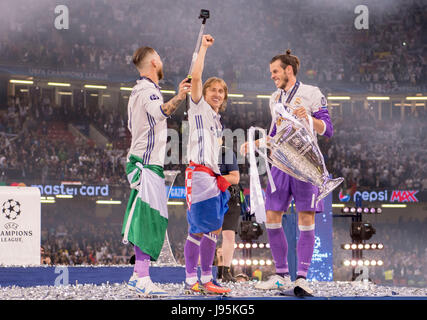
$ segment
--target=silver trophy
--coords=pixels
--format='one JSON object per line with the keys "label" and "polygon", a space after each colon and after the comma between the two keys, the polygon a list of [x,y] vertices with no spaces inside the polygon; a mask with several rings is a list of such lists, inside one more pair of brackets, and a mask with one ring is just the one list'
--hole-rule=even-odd
{"label": "silver trophy", "polygon": [[[267,139],[265,146],[270,154],[264,154],[260,149],[255,147],[257,152],[262,156],[270,163],[286,173],[301,181],[311,183],[319,188],[319,193],[316,200],[316,204],[325,197],[343,182],[344,178],[330,179],[328,170],[325,165],[323,156],[320,150],[313,132],[312,125],[312,120],[309,116],[309,121],[301,121],[289,112],[287,106],[279,105],[280,111],[276,123],[276,135]],[[263,131],[260,127],[255,129]]]}

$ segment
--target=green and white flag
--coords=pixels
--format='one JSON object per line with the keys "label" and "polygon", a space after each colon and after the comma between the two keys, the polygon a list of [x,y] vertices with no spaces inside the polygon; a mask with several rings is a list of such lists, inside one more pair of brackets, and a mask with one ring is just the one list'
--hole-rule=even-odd
{"label": "green and white flag", "polygon": [[140,157],[131,155],[126,166],[126,173],[131,187],[131,191],[122,228],[123,243],[130,242],[138,247],[144,252],[151,256],[151,259],[155,261],[159,256],[165,239],[165,235],[168,224],[167,197],[166,193],[164,176],[162,167],[155,165],[143,165]]}

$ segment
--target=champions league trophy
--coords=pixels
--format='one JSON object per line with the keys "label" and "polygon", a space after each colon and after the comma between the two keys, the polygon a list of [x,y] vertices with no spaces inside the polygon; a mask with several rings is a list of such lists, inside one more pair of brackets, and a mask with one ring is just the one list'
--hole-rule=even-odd
{"label": "champions league trophy", "polygon": [[[253,144],[253,148],[267,161],[281,170],[299,180],[313,184],[319,188],[319,193],[316,200],[316,204],[334,190],[337,186],[343,182],[344,178],[331,179],[325,165],[324,160],[316,139],[313,133],[313,121],[310,116],[308,121],[302,121],[298,119],[288,111],[291,107],[281,104],[277,104],[274,109],[278,115],[276,123],[276,136],[260,140],[264,143],[259,147],[266,147],[270,154],[263,153],[253,142],[253,135],[255,130],[261,131],[265,138],[266,134],[264,129],[256,127],[251,127],[249,133],[249,139]],[[270,184],[272,184],[272,179],[267,165],[267,172],[269,176]],[[275,189],[273,185],[272,189],[273,193]]]}

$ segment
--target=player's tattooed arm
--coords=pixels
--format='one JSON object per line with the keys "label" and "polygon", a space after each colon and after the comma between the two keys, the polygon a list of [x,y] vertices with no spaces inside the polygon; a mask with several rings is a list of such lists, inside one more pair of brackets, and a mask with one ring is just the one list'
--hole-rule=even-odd
{"label": "player's tattooed arm", "polygon": [[171,99],[166,103],[161,106],[163,112],[168,116],[169,116],[175,112],[181,104],[186,98],[186,94],[190,92],[191,90],[191,83],[187,83],[187,79],[183,79],[185,80],[182,80],[179,86],[178,94]]}

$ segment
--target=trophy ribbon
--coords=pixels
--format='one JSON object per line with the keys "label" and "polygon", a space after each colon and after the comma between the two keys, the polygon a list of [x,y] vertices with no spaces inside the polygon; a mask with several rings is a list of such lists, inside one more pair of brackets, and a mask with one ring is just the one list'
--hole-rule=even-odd
{"label": "trophy ribbon", "polygon": [[276,187],[273,180],[270,170],[266,154],[259,152],[255,145],[254,136],[256,130],[262,132],[264,136],[262,139],[264,146],[265,144],[265,136],[266,134],[264,130],[259,128],[251,127],[248,134],[249,155],[250,173],[250,212],[255,214],[256,220],[259,223],[264,223],[266,220],[265,204],[262,192],[259,178],[259,174],[256,161],[255,154],[255,148],[263,158],[264,158],[268,177],[272,192],[276,192]]}

